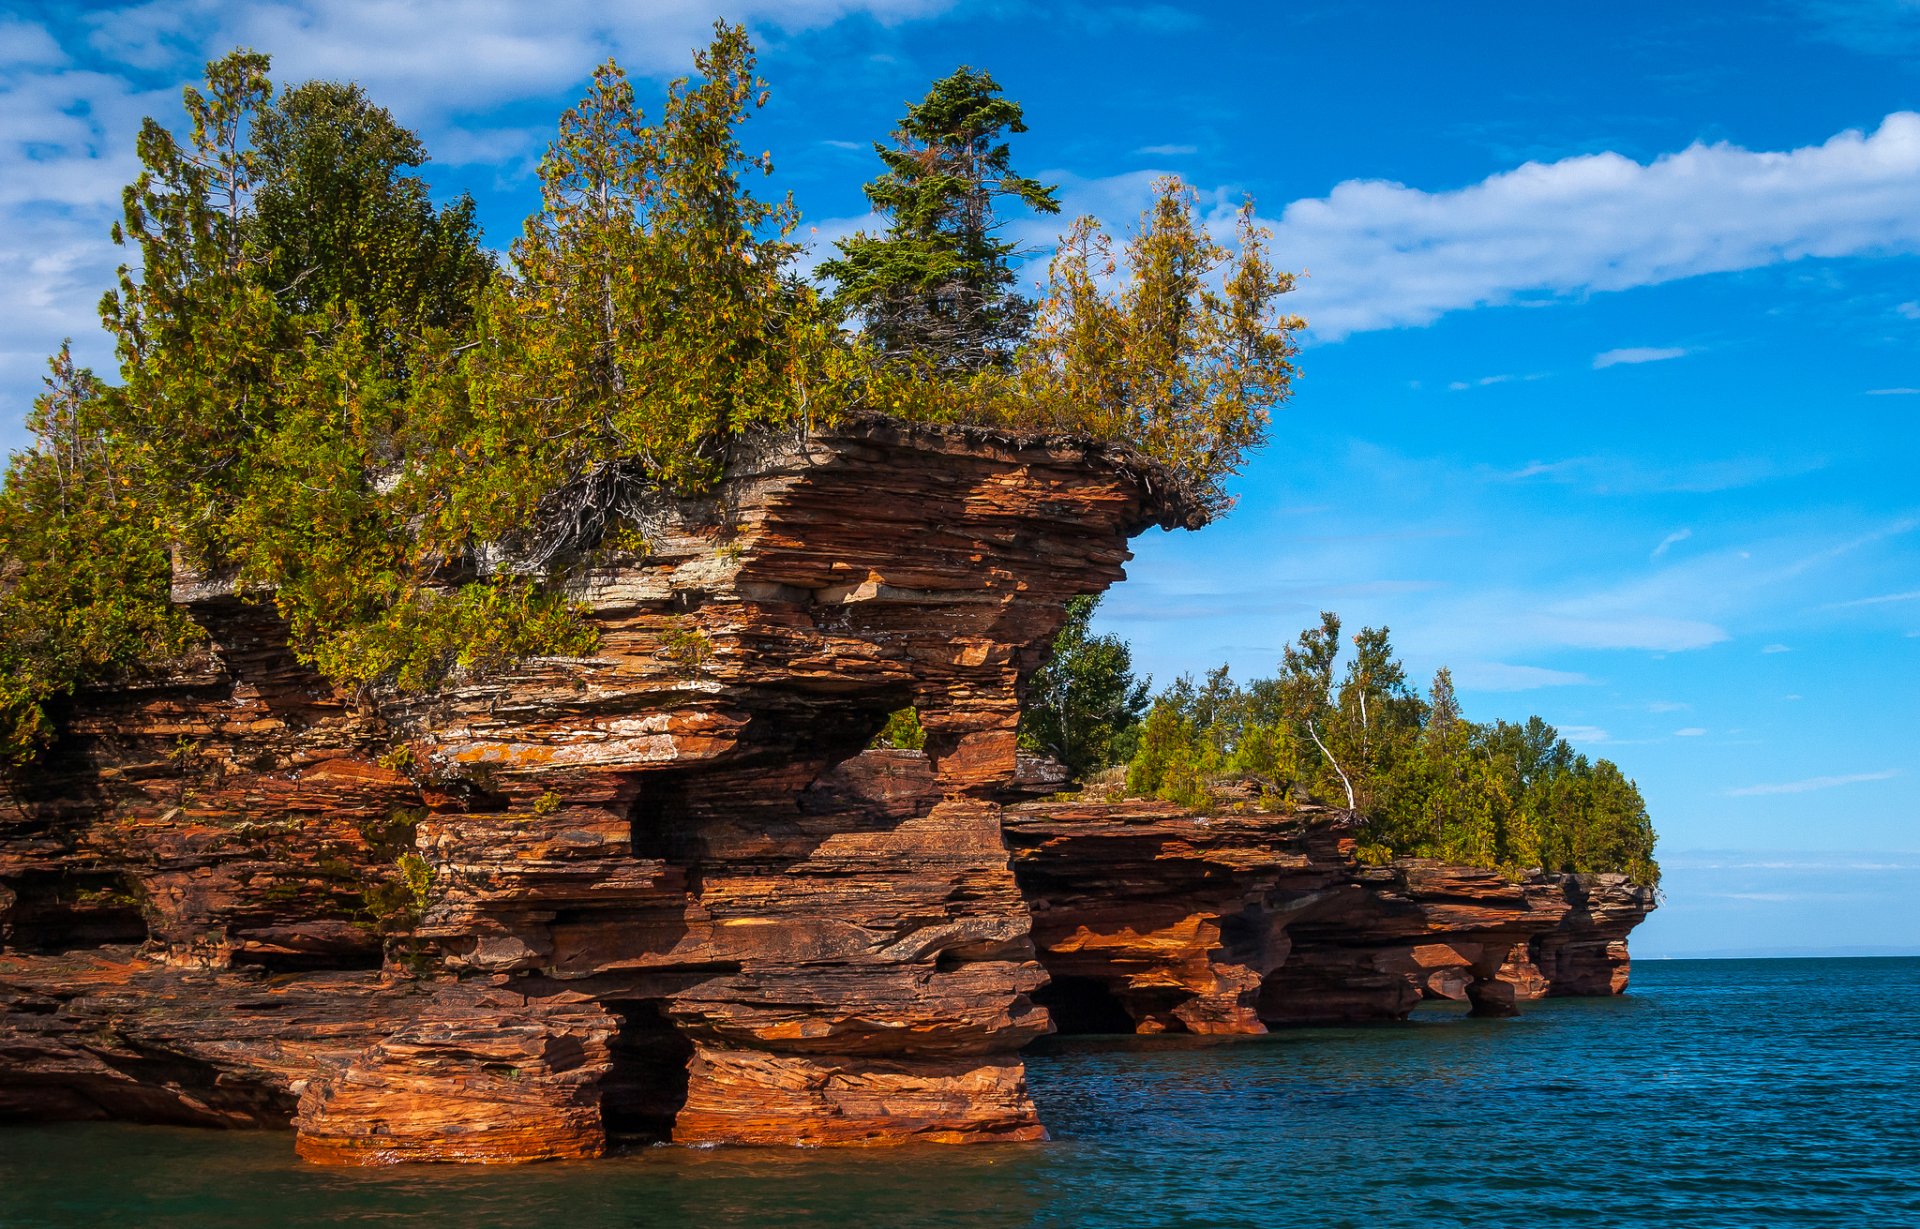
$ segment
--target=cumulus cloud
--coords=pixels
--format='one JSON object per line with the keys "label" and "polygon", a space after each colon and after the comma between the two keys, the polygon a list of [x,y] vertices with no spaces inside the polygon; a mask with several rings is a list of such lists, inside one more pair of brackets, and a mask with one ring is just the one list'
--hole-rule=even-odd
{"label": "cumulus cloud", "polygon": [[[236,44],[274,51],[276,74],[288,79],[353,78],[393,109],[414,120],[544,96],[580,80],[588,67],[613,54],[632,72],[656,74],[684,72],[690,49],[705,43],[717,8],[704,0],[644,0],[610,4],[602,0],[547,0],[535,5],[503,0],[415,0],[404,5],[374,0],[153,0],[143,4],[103,9],[90,16],[93,49],[119,63],[159,68],[213,55]],[[729,19],[791,31],[820,28],[857,13],[892,23],[942,11],[950,0],[741,0],[725,9]]]}
{"label": "cumulus cloud", "polygon": [[1727,796],[1740,797],[1806,793],[1860,783],[1888,780],[1900,775],[1897,769],[1874,772],[1816,777],[1785,783],[1760,784],[1726,790]]}
{"label": "cumulus cloud", "polygon": [[1619,365],[1636,365],[1666,361],[1686,356],[1691,351],[1680,347],[1629,347],[1609,350],[1596,355],[1591,366],[1597,370]]}
{"label": "cumulus cloud", "polygon": [[1726,143],[1698,144],[1643,164],[1614,152],[1523,165],[1460,189],[1435,192],[1377,179],[1344,181],[1323,197],[1291,203],[1274,223],[1276,251],[1285,263],[1312,271],[1291,305],[1308,316],[1318,337],[1331,340],[1364,330],[1429,323],[1448,311],[1618,290],[1799,259],[1920,250],[1920,114],[1889,114],[1873,132],[1845,131],[1818,145],[1785,151],[1754,151]]}

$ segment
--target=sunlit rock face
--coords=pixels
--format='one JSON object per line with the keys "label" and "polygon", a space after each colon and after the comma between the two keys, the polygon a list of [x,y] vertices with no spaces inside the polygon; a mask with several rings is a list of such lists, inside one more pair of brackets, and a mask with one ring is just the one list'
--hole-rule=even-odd
{"label": "sunlit rock face", "polygon": [[[627,1140],[850,1145],[1038,1139],[1045,1133],[1026,1088],[1020,1048],[1051,1029],[1244,1034],[1279,1024],[1402,1016],[1422,997],[1464,998],[1488,1015],[1544,993],[1616,993],[1626,982],[1626,935],[1653,901],[1617,875],[1506,881],[1495,872],[1415,862],[1359,867],[1345,811],[1195,815],[1161,803],[1018,803],[1061,782],[1014,748],[1020,693],[1064,619],[1066,601],[1118,581],[1135,533],[1201,523],[1163,473],[1124,450],[970,430],[869,424],[761,441],[706,501],[661,504],[643,557],[610,558],[580,577],[577,591],[602,635],[591,658],[530,661],[511,673],[415,696],[343,693],[296,663],[271,609],[241,601],[217,580],[181,575],[174,595],[209,633],[206,653],[169,673],[78,696],[50,755],[0,800],[0,1117],[129,1119],[232,1127],[293,1125],[299,1154],[318,1163],[501,1162],[592,1156]],[[863,751],[890,711],[913,705],[927,733],[926,752]]]}
{"label": "sunlit rock face", "polygon": [[[761,442],[707,500],[661,505],[645,557],[612,559],[578,583],[602,639],[591,658],[530,661],[511,673],[421,696],[345,695],[296,663],[272,614],[206,579],[182,576],[175,594],[209,633],[208,653],[174,673],[79,697],[47,762],[15,786],[0,822],[0,1115],[295,1126],[300,1154],[316,1162],[507,1161],[595,1155],[625,1137],[702,1142],[860,1144],[1041,1138],[1018,1051],[1051,1024],[1031,995],[1046,981],[1000,825],[1001,803],[1020,789],[1014,742],[1020,690],[1063,620],[1065,601],[1120,580],[1133,534],[1201,522],[1157,469],[1121,449],[976,431],[869,423]],[[926,754],[858,756],[889,712],[912,704],[927,731]]]}
{"label": "sunlit rock face", "polygon": [[1003,817],[1020,885],[1028,900],[1041,963],[1053,977],[1041,995],[1063,1030],[1101,1032],[1260,1033],[1272,1026],[1404,1018],[1423,998],[1467,1001],[1478,1015],[1514,1015],[1518,1002],[1550,995],[1605,995],[1625,990],[1628,967],[1626,935],[1654,906],[1653,892],[1618,875],[1534,875],[1515,883],[1496,871],[1412,859],[1370,868],[1354,860],[1354,815],[1307,805],[1279,815],[1247,809],[1200,815],[1166,803],[1136,800],[1114,803],[1036,802],[1012,808]]}

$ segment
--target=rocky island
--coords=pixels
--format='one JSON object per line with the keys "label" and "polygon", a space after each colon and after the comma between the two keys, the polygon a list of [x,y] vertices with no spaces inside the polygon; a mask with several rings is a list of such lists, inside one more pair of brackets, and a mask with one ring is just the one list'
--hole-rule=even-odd
{"label": "rocky island", "polygon": [[[270,608],[239,602],[218,577],[179,574],[173,595],[208,636],[191,671],[74,696],[42,769],[0,815],[0,1116],[293,1127],[300,1155],[321,1164],[593,1157],[618,1141],[845,1144],[1041,1139],[1046,1128],[1025,1089],[1020,1049],[1049,1030],[1250,1033],[1287,1023],[1403,1017],[1422,997],[1467,998],[1485,1015],[1544,994],[1617,994],[1627,983],[1626,935],[1654,902],[1622,875],[1539,875],[1515,883],[1496,872],[1416,860],[1360,865],[1349,813],[1327,808],[1202,815],[1159,801],[1037,801],[1014,739],[1022,692],[1074,597],[1120,580],[1131,535],[1197,521],[1157,464],[1123,447],[1049,437],[877,421],[768,439],[735,464],[709,497],[665,507],[650,554],[612,563],[584,583],[600,646],[590,657],[534,660],[480,684],[356,699],[296,661]],[[913,705],[927,733],[924,751],[866,750],[887,713]]]}
{"label": "rocky island", "polygon": [[910,108],[867,194],[890,228],[842,240],[819,288],[793,273],[792,206],[754,198],[739,129],[767,99],[744,29],[722,24],[650,124],[617,64],[602,65],[540,165],[541,201],[503,267],[481,245],[470,201],[431,202],[419,142],[351,83],[309,82],[275,95],[265,55],[236,50],[185,93],[187,137],[148,121],[117,241],[140,250],[101,307],[121,363],[113,385],[59,352],[0,495],[0,1117],[289,1127],[302,1158],[328,1165],[589,1158],[628,1142],[837,1145],[1040,1140],[1047,1126],[1028,1091],[1021,1051],[1048,1032],[1257,1033],[1281,1024],[1403,1018],[1423,998],[1463,999],[1493,1017],[1541,994],[1616,994],[1627,981],[1626,934],[1653,904],[1652,833],[1636,789],[1611,765],[1578,758],[1545,724],[1472,726],[1440,674],[1430,703],[1409,686],[1380,629],[1361,629],[1345,680],[1337,615],[1287,649],[1287,676],[1234,690],[1222,670],[1153,699],[1085,620],[1147,529],[1198,529],[1231,507],[1227,485],[1290,392],[1297,320],[1275,306],[1290,289],[1247,202],[1231,250],[1213,236],[1190,189],[1167,179],[1120,252],[1090,218],[1069,226],[1037,303],[1022,297],[995,203],[1055,213],[1054,189],[1013,173],[1002,136],[1025,128],[989,75],[963,67]]}

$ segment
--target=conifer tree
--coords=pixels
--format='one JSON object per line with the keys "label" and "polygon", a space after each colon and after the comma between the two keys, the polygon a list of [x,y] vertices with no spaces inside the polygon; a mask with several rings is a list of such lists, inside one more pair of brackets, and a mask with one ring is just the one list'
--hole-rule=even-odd
{"label": "conifer tree", "polygon": [[252,139],[259,186],[254,198],[248,238],[258,265],[256,276],[284,309],[302,315],[350,306],[375,330],[384,351],[396,358],[405,341],[426,328],[459,328],[470,318],[475,296],[494,268],[481,245],[472,200],[463,195],[441,209],[432,204],[425,181],[409,172],[428,161],[420,140],[352,83],[312,81],[287,90],[260,111]]}
{"label": "conifer tree", "polygon": [[838,243],[840,257],[822,263],[820,273],[838,283],[831,301],[838,310],[858,318],[866,338],[883,354],[945,372],[968,372],[1004,366],[1032,321],[1033,305],[1015,292],[1017,244],[1000,236],[999,203],[1015,202],[1042,214],[1059,212],[1054,188],[1013,172],[1005,134],[1026,132],[1021,105],[1007,98],[988,73],[964,66],[934,83],[925,99],[910,106],[893,135],[894,146],[874,145],[887,171],[864,188],[871,205],[889,224],[884,235],[860,233]]}
{"label": "conifer tree", "polygon": [[1147,707],[1150,682],[1133,678],[1130,647],[1116,635],[1092,635],[1090,621],[1099,599],[1082,595],[1068,601],[1066,622],[1053,640],[1048,659],[1031,679],[1021,717],[1020,739],[1027,748],[1054,757],[1077,781],[1108,765],[1130,759],[1141,718]]}
{"label": "conifer tree", "polygon": [[1192,190],[1171,177],[1157,184],[1155,198],[1119,259],[1100,225],[1086,217],[1073,222],[1050,263],[1048,281],[1030,341],[1020,352],[1016,375],[1024,415],[1099,438],[1125,440],[1173,471],[1211,516],[1232,506],[1224,483],[1264,440],[1271,413],[1291,393],[1293,335],[1305,322],[1276,311],[1277,298],[1293,289],[1293,276],[1275,269],[1249,200],[1239,210],[1234,250],[1215,241],[1201,222]]}

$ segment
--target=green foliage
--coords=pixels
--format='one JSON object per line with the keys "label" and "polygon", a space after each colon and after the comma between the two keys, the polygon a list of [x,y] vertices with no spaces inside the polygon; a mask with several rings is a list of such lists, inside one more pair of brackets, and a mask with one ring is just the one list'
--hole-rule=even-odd
{"label": "green foliage", "polygon": [[1125,278],[1108,238],[1091,218],[1073,222],[1052,261],[1034,332],[1017,363],[1018,416],[1098,438],[1125,440],[1171,468],[1216,513],[1231,506],[1224,481],[1238,471],[1247,452],[1263,443],[1271,410],[1290,395],[1294,333],[1305,322],[1275,313],[1275,301],[1293,288],[1293,276],[1274,269],[1267,251],[1268,234],[1255,223],[1251,201],[1239,211],[1237,249],[1230,251],[1212,239],[1198,217],[1193,192],[1175,179],[1160,182],[1156,197],[1124,251]]}
{"label": "green foliage", "polygon": [[406,851],[394,858],[389,872],[382,878],[364,883],[361,890],[362,906],[380,933],[387,935],[402,934],[414,930],[433,902],[435,877],[431,865],[418,852]]}
{"label": "green foliage", "polygon": [[[60,694],[179,654],[194,632],[167,600],[174,561],[277,607],[299,657],[345,686],[418,688],[532,657],[589,653],[596,637],[567,596],[569,580],[599,551],[644,552],[649,501],[710,486],[741,436],[775,427],[809,428],[857,412],[1069,432],[1132,444],[1165,464],[1210,511],[1225,509],[1224,484],[1288,391],[1291,321],[1269,310],[1291,280],[1272,271],[1249,212],[1236,256],[1206,238],[1190,193],[1170,182],[1127,250],[1128,277],[1095,268],[1105,241],[1083,222],[1064,247],[1032,338],[993,210],[1008,199],[1051,212],[1052,190],[1012,172],[1002,134],[1023,131],[1020,111],[983,72],[956,72],[908,111],[872,194],[891,219],[888,236],[848,247],[841,302],[872,325],[865,340],[841,332],[838,313],[790,273],[792,204],[758,199],[747,184],[769,161],[742,147],[741,128],[768,99],[742,28],[722,24],[651,123],[612,62],[565,118],[541,168],[542,203],[499,271],[480,245],[471,202],[431,203],[420,142],[354,85],[313,81],[274,96],[267,56],[239,50],[209,65],[205,87],[186,89],[183,132],[146,120],[115,240],[136,252],[100,306],[121,367],[111,387],[59,355],[30,450],[12,459],[0,509],[0,753],[18,765],[44,741]],[[1121,755],[1142,700],[1124,685],[1124,649],[1095,638],[1078,647],[1088,665],[1042,677],[1047,700],[1028,735],[1084,766]],[[664,651],[692,673],[712,646],[670,635]]]}
{"label": "green foliage", "polygon": [[258,113],[253,136],[257,187],[247,233],[256,280],[272,292],[280,307],[298,316],[352,307],[377,332],[380,351],[398,361],[418,330],[463,328],[471,316],[474,297],[493,273],[493,261],[480,245],[472,200],[463,196],[440,210],[432,204],[425,181],[404,171],[423,165],[427,156],[419,140],[354,84],[317,81],[291,88]]}
{"label": "green foliage", "polygon": [[1148,701],[1149,682],[1134,679],[1129,645],[1114,635],[1091,635],[1090,622],[1099,598],[1082,595],[1068,601],[1065,622],[1052,642],[1047,660],[1031,678],[1022,711],[1019,736],[1024,748],[1054,757],[1077,782],[1106,766],[1128,761],[1133,754]]}
{"label": "green foliage", "polygon": [[911,105],[893,134],[894,146],[874,145],[887,171],[864,187],[870,204],[889,224],[884,235],[857,234],[836,244],[841,256],[822,263],[819,272],[837,283],[832,300],[835,309],[859,317],[865,339],[883,355],[928,366],[940,372],[968,372],[1004,367],[1032,321],[1033,305],[1014,292],[1016,244],[997,237],[996,203],[1008,199],[1047,215],[1059,212],[1054,188],[1013,172],[1003,134],[1026,132],[1021,106],[1004,96],[989,74],[964,66],[933,84],[925,100]]}
{"label": "green foliage", "polygon": [[926,733],[916,708],[908,707],[890,713],[884,726],[870,743],[869,747],[914,750],[923,750],[926,740]]}
{"label": "green foliage", "polygon": [[1361,860],[1375,865],[1399,854],[1512,870],[1619,871],[1647,884],[1659,881],[1651,823],[1637,788],[1609,760],[1591,761],[1576,752],[1545,722],[1475,724],[1462,717],[1449,672],[1439,671],[1426,700],[1416,694],[1391,650],[1387,629],[1364,628],[1350,639],[1354,650],[1336,684],[1341,621],[1330,612],[1284,650],[1281,675],[1239,687],[1221,667],[1198,686],[1184,676],[1154,699],[1128,772],[1129,793],[1157,796],[1200,810],[1214,805],[1212,789],[1226,778],[1253,776],[1276,802],[1292,797],[1345,802],[1362,814]]}
{"label": "green foliage", "polygon": [[53,731],[48,705],[81,682],[110,677],[177,656],[196,639],[194,626],[168,600],[171,573],[164,535],[156,529],[159,510],[148,493],[132,488],[124,445],[115,436],[116,394],[74,363],[65,344],[50,363],[51,372],[27,422],[35,443],[11,459],[0,500],[0,760],[19,762],[35,754]]}
{"label": "green foliage", "polygon": [[662,636],[658,655],[672,664],[676,672],[685,678],[696,674],[711,656],[713,651],[712,643],[706,632],[699,627],[676,625],[667,629]]}

